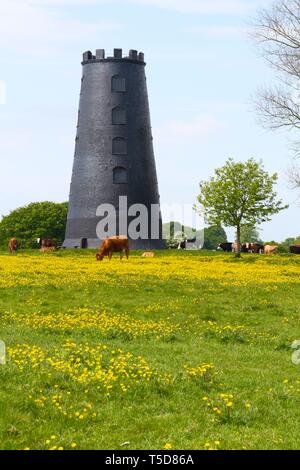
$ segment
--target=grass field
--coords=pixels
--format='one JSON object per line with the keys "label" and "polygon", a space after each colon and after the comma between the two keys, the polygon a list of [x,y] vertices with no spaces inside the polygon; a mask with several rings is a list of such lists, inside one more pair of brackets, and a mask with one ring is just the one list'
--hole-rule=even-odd
{"label": "grass field", "polygon": [[271,256],[244,255],[241,260],[225,254],[202,252],[175,252],[161,252],[155,259],[143,259],[135,252],[128,261],[121,262],[118,258],[97,263],[92,252],[83,251],[46,254],[27,252],[12,256],[0,253],[0,337],[7,346],[7,364],[0,366],[0,449],[298,449],[300,444],[300,366],[293,365],[291,344],[300,337],[300,257],[291,255]]}

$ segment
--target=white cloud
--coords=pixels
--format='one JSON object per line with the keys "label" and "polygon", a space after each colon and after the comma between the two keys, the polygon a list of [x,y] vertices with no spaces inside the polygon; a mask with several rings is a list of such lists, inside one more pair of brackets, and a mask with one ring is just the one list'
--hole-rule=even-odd
{"label": "white cloud", "polygon": [[134,4],[140,6],[151,6],[163,9],[178,11],[184,13],[218,14],[244,14],[254,9],[257,5],[257,1],[253,0],[29,0],[32,4],[55,5],[61,6],[66,5],[85,5],[118,4],[122,5],[127,4]]}
{"label": "white cloud", "polygon": [[162,127],[154,129],[154,137],[156,142],[161,143],[172,143],[174,146],[175,144],[185,142],[190,145],[191,140],[211,138],[213,136],[220,136],[220,134],[224,132],[225,126],[223,123],[212,116],[201,116],[195,120],[190,122],[178,121],[173,120],[167,123]]}
{"label": "white cloud", "polygon": [[67,46],[74,46],[74,44],[82,44],[83,40],[88,38],[92,38],[106,31],[113,31],[121,28],[120,22],[114,21],[109,21],[101,20],[93,22],[89,22],[73,19],[56,8],[45,8],[40,4],[33,4],[32,2],[24,0],[7,0],[1,3],[0,40],[0,45],[9,44],[10,51],[16,51],[32,55],[44,55],[52,53],[59,56],[59,51]]}

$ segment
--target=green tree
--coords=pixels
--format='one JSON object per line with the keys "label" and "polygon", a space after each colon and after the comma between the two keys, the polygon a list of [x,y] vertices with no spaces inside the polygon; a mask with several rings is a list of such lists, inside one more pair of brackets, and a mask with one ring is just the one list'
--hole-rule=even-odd
{"label": "green tree", "polygon": [[24,207],[19,208],[13,211],[8,215],[3,217],[0,223],[0,246],[6,246],[9,238],[16,237],[22,248],[31,248],[36,247],[36,238],[51,238],[59,243],[63,242],[65,231],[68,207],[68,203],[39,202],[37,203],[32,203]]}
{"label": "green tree", "polygon": [[206,249],[211,250],[216,249],[217,246],[221,243],[227,242],[227,236],[225,231],[222,226],[218,225],[214,226],[211,226],[204,229],[204,244],[203,248]]}
{"label": "green tree", "polygon": [[279,246],[280,250],[279,251],[287,253],[290,251],[290,246],[293,245],[300,245],[300,236],[294,238],[292,237],[290,237],[284,240]]}
{"label": "green tree", "polygon": [[261,242],[259,232],[256,227],[257,226],[249,225],[243,225],[241,228],[241,243],[254,243]]}
{"label": "green tree", "polygon": [[286,239],[281,243],[282,247],[286,250],[287,253],[289,251],[289,247],[292,245],[296,244],[298,243],[295,243],[296,238],[290,237]]}
{"label": "green tree", "polygon": [[240,257],[241,227],[245,225],[256,225],[270,220],[271,216],[288,207],[283,205],[281,200],[277,200],[277,193],[273,190],[278,178],[277,174],[269,175],[264,169],[261,162],[257,162],[252,158],[245,162],[236,162],[232,159],[229,159],[224,166],[215,170],[215,174],[207,181],[200,182],[200,193],[198,196],[198,200],[204,211],[204,215],[207,222],[213,225],[223,225],[226,227],[235,227],[236,231],[236,241],[238,245],[238,254]]}

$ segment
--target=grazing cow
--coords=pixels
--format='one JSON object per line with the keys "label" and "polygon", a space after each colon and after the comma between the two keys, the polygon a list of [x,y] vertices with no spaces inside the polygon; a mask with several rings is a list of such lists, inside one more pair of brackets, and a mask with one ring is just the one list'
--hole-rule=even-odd
{"label": "grazing cow", "polygon": [[294,254],[300,254],[300,245],[294,245],[290,246],[290,252]]}
{"label": "grazing cow", "polygon": [[252,244],[248,243],[245,243],[241,244],[241,253],[249,253],[250,251],[250,245]]}
{"label": "grazing cow", "polygon": [[178,250],[182,249],[185,250],[186,248],[187,240],[183,240],[185,241],[182,241],[179,243],[177,249],[178,247]]}
{"label": "grazing cow", "polygon": [[262,254],[264,251],[264,246],[258,243],[243,243],[241,247],[241,252],[244,253],[249,253]]}
{"label": "grazing cow", "polygon": [[8,247],[9,253],[11,253],[11,254],[15,252],[17,252],[18,248],[18,243],[16,238],[13,238],[9,240]]}
{"label": "grazing cow", "polygon": [[142,255],[142,257],[147,258],[151,258],[155,257],[155,253],[153,252],[144,252]]}
{"label": "grazing cow", "polygon": [[217,250],[223,250],[225,252],[232,252],[232,247],[233,243],[221,243],[217,246]]}
{"label": "grazing cow", "polygon": [[56,243],[51,239],[45,239],[39,238],[38,237],[37,242],[40,247],[40,251],[42,252],[46,252],[55,251],[57,247],[56,248]]}
{"label": "grazing cow", "polygon": [[41,248],[51,248],[56,247],[56,243],[51,239],[45,239],[39,238],[38,237],[37,242]]}
{"label": "grazing cow", "polygon": [[107,256],[111,260],[113,253],[116,252],[120,253],[120,258],[122,261],[123,255],[124,250],[127,258],[128,260],[129,254],[129,242],[127,237],[121,236],[117,236],[115,237],[110,237],[103,241],[99,248],[99,252],[95,255],[98,261],[102,261],[105,256]]}
{"label": "grazing cow", "polygon": [[264,253],[264,245],[257,243],[251,243],[250,246],[251,244],[250,248],[251,252],[256,254],[260,254]]}
{"label": "grazing cow", "polygon": [[274,245],[266,245],[264,248],[264,253],[267,254],[276,254],[278,251],[278,246]]}

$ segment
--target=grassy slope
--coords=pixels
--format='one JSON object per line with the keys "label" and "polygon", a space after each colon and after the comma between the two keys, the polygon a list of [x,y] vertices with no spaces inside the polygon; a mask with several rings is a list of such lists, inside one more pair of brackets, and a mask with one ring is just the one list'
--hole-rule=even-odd
{"label": "grassy slope", "polygon": [[[49,286],[38,287],[20,286],[0,290],[0,337],[9,347],[24,342],[50,351],[67,339],[94,344],[100,342],[112,349],[121,349],[144,357],[155,370],[172,374],[175,382],[169,385],[151,383],[130,388],[126,393],[113,393],[109,398],[94,386],[79,385],[67,379],[65,374],[56,373],[49,379],[40,368],[18,371],[9,358],[7,366],[0,366],[0,449],[49,448],[53,445],[69,448],[73,442],[80,448],[120,449],[123,442],[130,442],[125,448],[136,449],[160,449],[167,443],[178,449],[202,449],[206,443],[223,449],[260,448],[299,448],[300,434],[299,420],[300,416],[300,368],[291,363],[291,341],[300,338],[299,307],[300,283],[278,285],[277,289],[266,289],[265,285],[223,285],[212,281],[170,278],[161,280],[149,276],[136,278],[134,288],[124,282],[117,286],[97,282],[82,289],[64,285],[60,289]],[[38,309],[41,315],[54,314],[79,307],[93,308],[105,305],[111,315],[127,312],[130,317],[142,320],[161,320],[180,325],[180,329],[171,335],[158,339],[154,336],[131,338],[121,334],[104,334],[91,329],[57,329],[45,328],[33,329],[25,325],[1,319],[1,313],[8,311],[30,315]],[[40,407],[30,398],[55,391],[70,392],[70,402],[76,408],[84,407],[86,402],[92,403],[97,416],[83,419],[67,418],[50,406]],[[207,383],[201,378],[189,381],[184,372],[183,365],[196,366],[206,362],[215,364],[217,374],[212,384]],[[245,330],[219,330],[215,328],[197,328],[195,322],[200,320],[216,322],[218,326],[243,325]],[[47,256],[78,257],[78,264],[92,254],[79,251]],[[180,253],[182,263],[189,263],[190,258],[199,257],[199,263],[205,253]],[[219,393],[233,394],[233,407],[225,407]],[[277,257],[269,260],[284,269],[285,260],[292,257]],[[222,409],[221,417],[212,411],[203,397]],[[257,262],[260,257],[246,256],[239,263]],[[178,255],[177,251],[165,253],[172,264]],[[294,257],[292,262],[300,268],[300,258]],[[151,312],[146,306],[160,305]],[[219,254],[210,254],[213,263]],[[5,260],[7,255],[0,255],[0,263]],[[252,408],[245,408],[248,402]]]}

